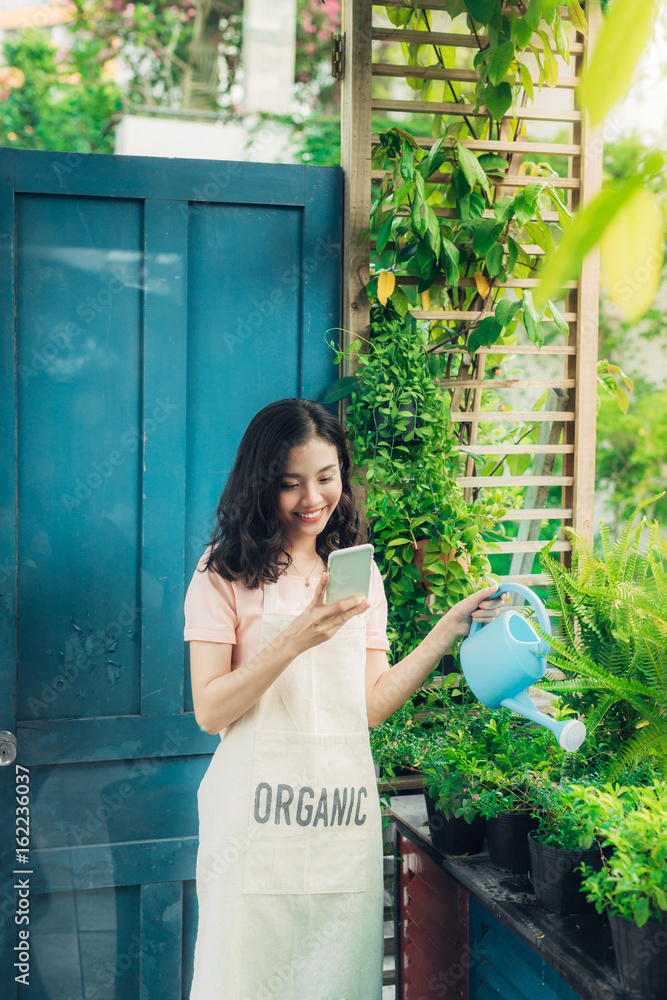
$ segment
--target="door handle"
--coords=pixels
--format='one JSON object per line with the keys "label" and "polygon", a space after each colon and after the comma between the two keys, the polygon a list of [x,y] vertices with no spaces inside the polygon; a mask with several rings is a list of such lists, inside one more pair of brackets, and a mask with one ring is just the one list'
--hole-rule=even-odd
{"label": "door handle", "polygon": [[10,732],[0,730],[0,766],[5,765],[9,765],[14,762],[16,755],[17,741],[15,736]]}

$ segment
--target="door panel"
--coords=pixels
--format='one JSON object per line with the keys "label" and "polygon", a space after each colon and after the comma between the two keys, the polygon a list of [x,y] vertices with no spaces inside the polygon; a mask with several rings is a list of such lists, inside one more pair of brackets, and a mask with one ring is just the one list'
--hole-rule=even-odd
{"label": "door panel", "polygon": [[0,150],[0,232],[3,356],[0,414],[4,470],[0,507],[3,532],[0,727],[18,737],[17,760],[0,769],[0,807],[5,818],[1,845],[0,975],[10,997],[18,996],[23,972],[34,1000],[177,999],[189,995],[197,917],[194,877],[197,845],[196,790],[219,739],[201,731],[194,720],[187,659],[182,638],[184,592],[208,537],[209,524],[244,429],[257,409],[286,395],[318,398],[336,375],[330,347],[339,319],[341,171],[333,169]]}

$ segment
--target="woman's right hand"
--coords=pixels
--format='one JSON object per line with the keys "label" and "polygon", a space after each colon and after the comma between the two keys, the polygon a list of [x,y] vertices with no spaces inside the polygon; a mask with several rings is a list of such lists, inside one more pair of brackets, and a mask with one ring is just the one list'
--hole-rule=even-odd
{"label": "woman's right hand", "polygon": [[325,605],[324,600],[330,576],[326,571],[321,577],[314,594],[313,599],[306,609],[294,619],[283,633],[296,647],[299,653],[327,641],[351,618],[362,613],[370,607],[369,601],[361,595],[354,596],[331,605]]}

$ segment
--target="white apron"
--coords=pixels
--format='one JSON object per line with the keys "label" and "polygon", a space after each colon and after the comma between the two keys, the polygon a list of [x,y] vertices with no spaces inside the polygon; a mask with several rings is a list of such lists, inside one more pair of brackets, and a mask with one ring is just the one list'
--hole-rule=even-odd
{"label": "white apron", "polygon": [[[357,616],[345,624],[331,639],[298,655],[250,710],[227,728],[198,789],[199,841],[196,871],[199,917],[190,1000],[381,1000],[383,951],[383,881],[381,812],[369,741],[365,699],[365,619]],[[260,650],[280,634],[295,616],[278,614],[276,584],[265,584]]]}

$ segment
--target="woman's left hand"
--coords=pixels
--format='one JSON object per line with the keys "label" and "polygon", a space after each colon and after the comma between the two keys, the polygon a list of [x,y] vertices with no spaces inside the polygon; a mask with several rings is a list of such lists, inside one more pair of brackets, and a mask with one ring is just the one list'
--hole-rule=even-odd
{"label": "woman's left hand", "polygon": [[442,624],[455,633],[456,637],[468,636],[472,621],[485,625],[497,617],[501,606],[508,598],[505,594],[494,599],[493,595],[498,591],[498,584],[494,584],[461,600],[444,615],[441,620]]}

